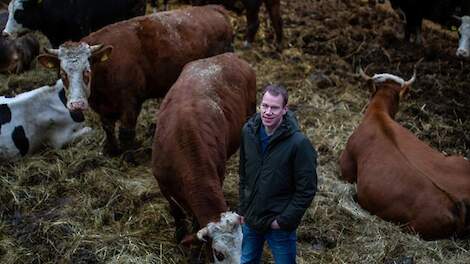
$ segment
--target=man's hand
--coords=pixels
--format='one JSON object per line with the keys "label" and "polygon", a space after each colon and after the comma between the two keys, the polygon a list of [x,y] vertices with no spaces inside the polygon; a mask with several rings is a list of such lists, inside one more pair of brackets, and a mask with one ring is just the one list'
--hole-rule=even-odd
{"label": "man's hand", "polygon": [[278,220],[274,220],[271,224],[271,229],[280,229],[280,227],[277,221]]}

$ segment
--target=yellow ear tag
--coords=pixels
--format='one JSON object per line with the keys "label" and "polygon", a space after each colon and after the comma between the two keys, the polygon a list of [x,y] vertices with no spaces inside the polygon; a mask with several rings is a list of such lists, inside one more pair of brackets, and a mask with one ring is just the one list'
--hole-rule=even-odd
{"label": "yellow ear tag", "polygon": [[456,32],[454,31],[458,31],[458,28],[454,26],[451,26],[451,31]]}
{"label": "yellow ear tag", "polygon": [[41,4],[43,0],[38,0],[38,2],[36,3]]}
{"label": "yellow ear tag", "polygon": [[48,69],[49,68],[53,68],[54,66],[54,64],[50,62],[48,63],[47,64]]}
{"label": "yellow ear tag", "polygon": [[103,62],[107,60],[109,59],[107,58],[109,58],[107,54],[104,54],[101,58],[101,60],[99,61]]}

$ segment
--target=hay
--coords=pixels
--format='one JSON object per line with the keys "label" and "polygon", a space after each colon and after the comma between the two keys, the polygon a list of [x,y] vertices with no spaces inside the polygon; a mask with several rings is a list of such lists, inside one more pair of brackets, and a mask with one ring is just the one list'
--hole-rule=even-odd
{"label": "hay", "polygon": [[[395,261],[413,261],[417,263],[470,263],[469,242],[465,240],[446,240],[427,242],[414,235],[403,232],[401,228],[367,213],[354,202],[354,186],[339,180],[338,158],[349,136],[359,123],[369,95],[361,80],[355,75],[358,65],[368,66],[368,73],[385,72],[396,74],[406,79],[411,76],[414,63],[424,57],[418,69],[418,76],[408,99],[401,104],[397,120],[420,138],[445,153],[469,156],[469,139],[468,63],[454,58],[457,36],[434,26],[424,26],[425,47],[401,42],[403,30],[396,14],[387,6],[368,7],[366,0],[333,0],[305,1],[282,1],[285,30],[286,48],[281,54],[276,53],[272,44],[272,31],[267,25],[265,12],[261,12],[261,26],[253,50],[242,50],[244,18],[233,16],[232,21],[237,34],[235,44],[237,54],[246,59],[256,70],[259,92],[266,84],[278,82],[285,84],[290,94],[290,108],[297,113],[302,129],[315,145],[319,153],[319,190],[298,231],[298,263],[391,263]],[[144,106],[137,129],[138,140],[141,144],[137,166],[125,163],[119,158],[107,158],[100,153],[104,135],[96,115],[88,112],[87,121],[94,129],[91,135],[62,150],[47,150],[13,164],[3,164],[0,168],[0,263],[186,263],[184,251],[173,242],[174,225],[165,201],[150,170],[151,126],[155,118],[160,100],[149,100]],[[0,76],[0,89],[3,94],[16,93],[53,81],[56,74],[39,67],[18,76]],[[238,154],[228,161],[224,193],[231,208],[238,206]],[[266,251],[267,263],[272,263],[272,259]]]}

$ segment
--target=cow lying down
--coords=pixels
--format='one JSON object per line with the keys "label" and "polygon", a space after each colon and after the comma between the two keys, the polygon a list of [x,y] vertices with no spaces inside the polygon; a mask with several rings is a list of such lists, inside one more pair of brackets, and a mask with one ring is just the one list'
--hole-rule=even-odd
{"label": "cow lying down", "polygon": [[397,112],[399,100],[409,91],[411,84],[415,79],[415,75],[408,81],[390,74],[377,74],[372,77],[361,74],[369,82],[372,92],[368,107],[360,125],[349,138],[345,150],[341,153],[340,163],[342,178],[350,182],[357,182],[357,196],[359,204],[370,212],[388,221],[402,224],[409,230],[420,235],[425,239],[436,239],[447,238],[454,235],[460,236],[468,234],[470,223],[469,219],[470,191],[470,162],[459,156],[446,156],[432,148],[394,120],[394,116]]}
{"label": "cow lying down", "polygon": [[18,158],[37,151],[41,146],[46,145],[55,148],[59,148],[90,131],[92,129],[84,126],[84,117],[82,113],[70,112],[66,107],[65,91],[61,80],[59,80],[52,86],[44,86],[31,91],[20,94],[14,97],[0,97],[0,161],[8,160]]}

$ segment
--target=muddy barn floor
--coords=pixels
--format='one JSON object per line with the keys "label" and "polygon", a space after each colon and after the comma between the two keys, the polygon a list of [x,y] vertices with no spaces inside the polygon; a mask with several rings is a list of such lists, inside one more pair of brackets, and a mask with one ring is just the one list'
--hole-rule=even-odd
{"label": "muddy barn floor", "polygon": [[[266,13],[262,11],[261,27],[252,50],[241,50],[245,19],[232,14],[232,21],[237,34],[235,42],[236,53],[245,59],[256,69],[258,90],[270,83],[283,83],[290,92],[290,108],[296,112],[303,129],[319,151],[319,190],[298,231],[298,263],[470,263],[470,243],[466,240],[444,240],[427,242],[365,212],[353,201],[354,187],[339,180],[338,158],[349,136],[360,121],[369,95],[364,83],[356,73],[359,65],[366,66],[369,74],[387,72],[395,74],[407,79],[412,76],[414,63],[424,57],[417,69],[417,79],[407,99],[401,103],[397,119],[421,139],[443,153],[470,156],[469,62],[454,57],[458,39],[457,33],[446,30],[435,24],[424,22],[424,46],[402,42],[403,32],[399,18],[387,4],[370,7],[365,0],[283,0],[282,7],[285,29],[286,49],[280,54],[275,52],[272,44],[272,31],[268,25]],[[91,135],[63,150],[47,150],[12,164],[2,164],[0,168],[0,263],[186,263],[183,249],[176,245],[173,238],[174,226],[165,201],[150,170],[151,125],[158,109],[159,100],[148,100],[139,119],[138,138],[143,145],[137,154],[138,165],[129,164],[118,158],[107,158],[100,153],[105,134],[99,126],[96,114],[87,112],[87,121],[94,129]],[[54,81],[57,75],[39,66],[21,75],[0,75],[0,94],[16,94]],[[237,154],[229,160],[224,187],[225,195],[231,207],[236,208],[238,203]],[[266,250],[267,263],[273,263]],[[178,8],[179,4],[171,3],[170,8]]]}

